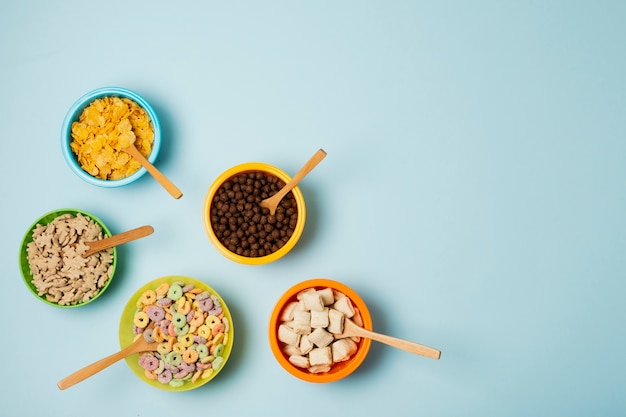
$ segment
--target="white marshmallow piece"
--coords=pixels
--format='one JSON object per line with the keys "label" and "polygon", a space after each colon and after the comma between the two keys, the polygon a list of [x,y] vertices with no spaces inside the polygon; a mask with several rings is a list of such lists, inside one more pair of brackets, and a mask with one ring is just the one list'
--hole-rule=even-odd
{"label": "white marshmallow piece", "polygon": [[344,318],[345,318],[344,314],[337,310],[332,307],[329,311],[329,324],[327,327],[327,329],[330,333],[337,334],[337,335],[343,333],[344,323]]}
{"label": "white marshmallow piece", "polygon": [[313,349],[309,354],[309,360],[310,366],[324,365],[328,366],[332,365],[332,354],[331,349],[328,345],[327,347]]}
{"label": "white marshmallow piece", "polygon": [[287,356],[299,355],[303,355],[303,353],[298,346],[290,345],[285,345],[282,349],[283,353]]}
{"label": "white marshmallow piece", "polygon": [[333,292],[334,291],[330,288],[327,288],[323,289],[317,290],[317,294],[321,296],[322,302],[324,306],[328,306],[333,304],[335,300]]}
{"label": "white marshmallow piece", "polygon": [[322,300],[320,296],[317,292],[310,292],[302,294],[302,300],[307,310],[312,311],[319,311],[323,310],[324,306]]}
{"label": "white marshmallow piece", "polygon": [[314,344],[311,341],[309,335],[302,335],[300,341],[299,350],[302,355],[306,355],[307,354],[314,348]]}
{"label": "white marshmallow piece", "polygon": [[357,350],[357,344],[353,340],[349,338],[341,339],[334,341],[331,346],[333,362],[341,362],[349,359]]}
{"label": "white marshmallow piece", "polygon": [[355,310],[351,302],[348,297],[341,297],[334,303],[333,307],[337,310],[343,313],[346,317],[350,318],[355,315]]}
{"label": "white marshmallow piece", "polygon": [[302,302],[305,295],[308,294],[314,293],[316,292],[315,288],[309,288],[304,290],[303,290],[296,295],[297,300],[301,301]]}
{"label": "white marshmallow piece", "polygon": [[301,325],[311,326],[311,312],[303,310],[297,310],[293,312],[293,319],[294,323]]}
{"label": "white marshmallow piece", "polygon": [[291,321],[293,322],[286,323],[294,332],[300,335],[303,335],[310,334],[312,329],[311,330],[310,324],[302,324]]}
{"label": "white marshmallow piece", "polygon": [[280,317],[280,321],[284,322],[293,320],[293,313],[298,304],[299,303],[294,301],[287,304],[282,311]]}
{"label": "white marshmallow piece", "polygon": [[312,343],[320,348],[326,347],[332,343],[334,339],[333,335],[328,332],[322,328],[317,328],[309,335],[309,339]]}
{"label": "white marshmallow piece", "polygon": [[309,360],[306,356],[298,355],[290,355],[288,359],[290,363],[291,363],[295,366],[301,368],[309,368],[310,364],[309,365]]}
{"label": "white marshmallow piece", "polygon": [[312,311],[310,314],[310,324],[312,328],[324,328],[328,327],[329,323],[329,308],[325,308],[320,311]]}
{"label": "white marshmallow piece", "polygon": [[283,324],[281,324],[278,329],[278,339],[282,342],[288,345],[293,345],[298,346],[300,339],[300,335],[293,330],[287,326]]}
{"label": "white marshmallow piece", "polygon": [[331,367],[330,365],[315,365],[317,366],[312,366],[308,368],[308,371],[311,373],[322,373],[330,371]]}

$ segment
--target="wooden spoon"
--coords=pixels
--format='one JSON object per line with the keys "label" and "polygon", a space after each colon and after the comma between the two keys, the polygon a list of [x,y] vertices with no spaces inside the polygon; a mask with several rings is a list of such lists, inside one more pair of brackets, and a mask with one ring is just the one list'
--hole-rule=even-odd
{"label": "wooden spoon", "polygon": [[183,194],[175,185],[152,164],[141,154],[134,144],[132,144],[128,147],[121,150],[130,155],[140,163],[175,199],[179,199]]}
{"label": "wooden spoon", "polygon": [[148,343],[143,337],[139,337],[137,340],[127,347],[116,353],[100,360],[77,371],[58,382],[57,385],[59,389],[63,390],[72,386],[95,374],[120,360],[135,353],[149,351],[156,351],[157,349],[158,343]]}
{"label": "wooden spoon", "polygon": [[351,320],[345,317],[343,333],[340,335],[335,335],[336,338],[343,338],[356,336],[371,339],[406,351],[412,353],[434,359],[440,359],[441,353],[439,350],[430,347],[385,335],[384,335],[367,330],[359,326]]}
{"label": "wooden spoon", "polygon": [[154,230],[152,226],[146,225],[109,237],[94,241],[86,242],[84,243],[89,249],[82,255],[83,259],[102,250],[106,249],[126,243],[152,234]]}
{"label": "wooden spoon", "polygon": [[327,155],[323,149],[319,149],[285,186],[274,195],[260,202],[260,206],[269,209],[271,215],[274,215],[277,207],[280,202],[288,192],[292,190],[300,181],[307,174]]}

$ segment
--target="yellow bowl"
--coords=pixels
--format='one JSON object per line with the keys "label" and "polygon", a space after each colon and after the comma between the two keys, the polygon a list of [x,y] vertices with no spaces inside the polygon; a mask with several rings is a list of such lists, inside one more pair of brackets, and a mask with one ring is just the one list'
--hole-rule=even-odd
{"label": "yellow bowl", "polygon": [[271,314],[269,322],[269,343],[273,354],[281,366],[290,374],[304,381],[316,383],[324,383],[333,382],[345,378],[356,370],[365,359],[371,346],[371,339],[361,338],[357,345],[357,351],[346,361],[333,364],[329,372],[317,373],[312,373],[305,369],[297,367],[290,362],[288,356],[283,350],[283,344],[278,338],[278,329],[281,323],[280,317],[283,310],[289,303],[296,300],[299,293],[310,288],[318,290],[328,288],[338,291],[348,297],[360,315],[365,329],[372,330],[372,319],[365,303],[356,292],[344,284],[330,279],[317,278],[301,282],[288,289],[278,300]]}
{"label": "yellow bowl", "polygon": [[300,238],[304,229],[306,217],[306,209],[303,195],[298,186],[294,187],[291,192],[295,199],[297,206],[297,222],[294,230],[291,236],[285,244],[275,252],[264,256],[254,257],[243,256],[233,252],[226,247],[217,237],[213,229],[211,222],[211,209],[214,197],[219,189],[226,181],[239,174],[250,172],[256,172],[260,171],[276,177],[287,184],[291,179],[285,172],[274,166],[264,163],[254,162],[237,165],[227,170],[217,177],[210,187],[205,198],[203,208],[203,217],[205,229],[209,239],[214,246],[222,255],[231,260],[240,263],[250,265],[257,265],[269,263],[277,260],[281,258],[291,251]]}
{"label": "yellow bowl", "polygon": [[223,361],[218,369],[213,371],[210,376],[205,378],[199,377],[196,381],[187,380],[180,386],[172,386],[168,384],[163,384],[157,380],[148,378],[144,369],[139,364],[139,360],[140,354],[133,354],[125,359],[131,370],[143,381],[152,386],[163,390],[176,392],[191,390],[199,387],[211,381],[216,375],[222,371],[232,351],[234,339],[234,327],[231,314],[226,304],[219,294],[207,284],[196,279],[184,276],[166,276],[152,281],[146,284],[137,290],[129,300],[123,311],[120,321],[119,330],[119,339],[120,347],[123,349],[130,345],[135,339],[134,329],[134,320],[135,314],[138,310],[137,302],[147,290],[151,290],[155,291],[159,286],[166,283],[171,284],[179,282],[196,287],[208,292],[219,300],[224,316],[228,321],[229,325],[224,334],[226,341],[222,355]]}

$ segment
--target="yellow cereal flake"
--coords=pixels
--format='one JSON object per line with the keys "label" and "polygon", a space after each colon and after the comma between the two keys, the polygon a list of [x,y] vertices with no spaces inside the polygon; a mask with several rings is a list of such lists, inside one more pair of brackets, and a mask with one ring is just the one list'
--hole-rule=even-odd
{"label": "yellow cereal flake", "polygon": [[139,163],[122,150],[133,143],[144,156],[148,157],[152,149],[154,134],[153,126],[146,111],[133,101],[127,98],[120,98],[112,96],[94,100],[83,112],[78,121],[72,124],[72,140],[70,147],[75,154],[81,167],[92,176],[107,180],[115,180],[124,178],[134,173],[141,167]]}

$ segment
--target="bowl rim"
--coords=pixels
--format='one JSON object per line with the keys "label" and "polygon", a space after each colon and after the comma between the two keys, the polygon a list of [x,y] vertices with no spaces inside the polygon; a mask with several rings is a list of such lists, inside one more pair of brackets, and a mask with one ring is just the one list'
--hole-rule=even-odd
{"label": "bowl rim", "polygon": [[96,216],[84,210],[73,208],[61,208],[49,211],[38,218],[32,223],[29,229],[25,232],[21,241],[18,257],[19,266],[23,281],[32,294],[41,301],[49,305],[60,308],[74,308],[84,306],[99,298],[106,290],[109,286],[115,275],[117,263],[117,249],[113,246],[111,270],[111,275],[107,282],[94,297],[85,302],[72,305],[61,305],[47,300],[45,296],[40,296],[31,281],[33,277],[31,273],[27,257],[27,245],[34,240],[32,238],[32,233],[37,224],[48,224],[57,217],[66,214],[75,214],[79,213],[91,219],[99,225],[102,229],[104,234],[108,237],[113,236],[103,221]]}
{"label": "bowl rim", "polygon": [[80,178],[93,185],[107,188],[111,188],[123,186],[135,181],[142,177],[148,171],[142,166],[135,172],[127,177],[117,180],[104,180],[93,176],[83,170],[77,160],[76,156],[70,147],[72,123],[77,120],[82,112],[90,103],[96,99],[107,96],[115,96],[128,98],[134,101],[138,104],[146,111],[152,122],[154,133],[153,142],[151,152],[147,159],[150,163],[154,164],[159,153],[161,145],[161,129],[159,119],[154,109],[147,100],[137,93],[126,88],[112,86],[108,87],[103,87],[92,90],[86,93],[76,100],[69,109],[64,118],[61,129],[60,138],[63,157],[70,169]]}
{"label": "bowl rim", "polygon": [[172,387],[168,384],[162,384],[155,380],[151,380],[145,377],[144,373],[144,369],[139,366],[138,361],[139,354],[136,353],[125,358],[126,363],[133,373],[141,380],[149,385],[162,390],[174,392],[179,392],[186,391],[198,388],[213,380],[223,369],[231,355],[234,344],[234,324],[231,312],[227,304],[219,293],[211,286],[205,282],[192,277],[181,275],[167,275],[147,282],[135,291],[129,298],[123,310],[119,320],[119,326],[118,335],[120,348],[123,349],[132,343],[135,337],[132,331],[134,313],[137,311],[136,303],[140,296],[148,289],[155,289],[161,284],[166,282],[170,284],[176,282],[183,282],[194,285],[208,291],[219,299],[225,315],[229,320],[228,338],[229,342],[225,346],[223,354],[224,361],[218,370],[213,372],[207,379],[199,379],[194,382],[187,382],[180,387]]}
{"label": "bowl rim", "polygon": [[276,166],[267,163],[259,162],[248,162],[233,166],[222,173],[213,181],[206,194],[203,205],[203,221],[206,234],[213,245],[222,255],[231,260],[242,264],[251,265],[259,265],[273,262],[281,258],[293,249],[299,240],[303,232],[306,221],[306,207],[303,194],[298,185],[291,190],[296,200],[298,212],[298,220],[292,235],[286,243],[277,251],[265,256],[259,257],[245,257],[232,252],[223,245],[216,236],[213,230],[210,219],[210,214],[211,204],[217,191],[225,181],[237,174],[246,172],[257,171],[262,171],[279,178],[287,184],[291,179],[286,173]]}
{"label": "bowl rim", "polygon": [[297,283],[285,291],[275,304],[270,317],[268,329],[270,347],[274,356],[283,369],[292,375],[304,381],[316,383],[325,383],[337,381],[346,377],[355,371],[365,359],[371,347],[372,340],[368,338],[361,338],[358,349],[354,356],[344,365],[334,372],[314,374],[296,367],[290,363],[280,349],[281,343],[278,339],[277,334],[280,314],[286,303],[295,298],[298,293],[309,288],[314,288],[318,289],[330,287],[348,296],[352,302],[359,311],[363,321],[363,327],[368,330],[372,330],[372,322],[371,315],[364,301],[355,291],[345,284],[328,278],[314,278]]}

